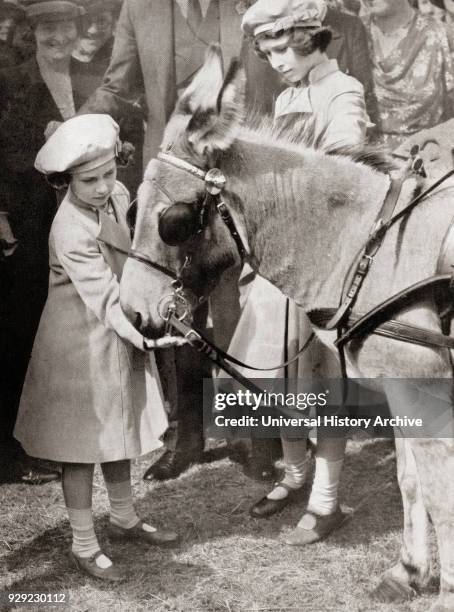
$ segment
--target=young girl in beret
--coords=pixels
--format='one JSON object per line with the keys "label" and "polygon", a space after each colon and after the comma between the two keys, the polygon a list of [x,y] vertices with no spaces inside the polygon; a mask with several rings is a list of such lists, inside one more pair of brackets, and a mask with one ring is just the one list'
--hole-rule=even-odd
{"label": "young girl in beret", "polygon": [[49,292],[35,341],[21,399],[15,435],[29,455],[62,463],[62,488],[73,535],[71,557],[76,566],[90,575],[104,580],[117,581],[125,577],[125,571],[113,563],[101,550],[94,531],[92,512],[92,488],[94,465],[100,462],[111,507],[109,530],[111,537],[132,539],[151,544],[162,545],[174,543],[178,537],[174,532],[160,530],[140,520],[134,510],[131,489],[130,460],[160,447],[159,439],[167,425],[153,353],[144,349],[181,344],[181,339],[171,337],[158,341],[145,340],[124,315],[119,303],[119,283],[124,262],[130,246],[130,233],[125,219],[130,197],[124,186],[116,180],[116,164],[119,151],[118,126],[108,115],[84,115],[67,120],[54,133],[38,153],[34,166],[52,182],[68,188],[53,222],[49,238],[50,261]]}
{"label": "young girl in beret", "polygon": [[[243,16],[242,28],[259,56],[269,63],[288,86],[278,97],[275,104],[275,121],[282,129],[291,131],[293,140],[302,141],[305,145],[328,150],[348,146],[360,145],[365,141],[368,118],[365,107],[363,86],[355,79],[340,71],[336,60],[328,58],[326,51],[332,37],[332,30],[322,25],[328,9],[325,0],[257,0]],[[304,312],[264,279],[255,277],[250,288],[243,311],[229,350],[241,360],[270,367],[286,360],[286,347],[288,357],[295,355],[299,347],[304,345],[311,332],[310,322]],[[347,517],[338,504],[338,490],[346,441],[341,435],[337,438],[318,437],[317,443],[315,475],[306,511],[296,527],[284,540],[291,545],[305,545],[320,540],[342,524]],[[298,491],[305,483],[308,473],[306,442],[308,432],[302,430],[299,438],[281,434],[285,471],[283,479],[264,497],[251,507],[250,512],[254,518],[270,517],[298,499]],[[340,377],[340,371],[334,357],[316,339],[296,364],[289,367],[287,376],[302,379]]]}

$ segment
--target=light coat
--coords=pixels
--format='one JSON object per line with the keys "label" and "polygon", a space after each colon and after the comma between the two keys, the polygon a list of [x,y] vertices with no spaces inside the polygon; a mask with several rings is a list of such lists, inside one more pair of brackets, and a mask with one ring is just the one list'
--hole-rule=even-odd
{"label": "light coat", "polygon": [[276,101],[275,112],[275,120],[289,122],[294,133],[300,133],[309,144],[317,148],[327,149],[338,146],[357,146],[365,141],[368,118],[365,105],[364,94],[364,89],[361,83],[354,78],[340,71],[336,59],[331,59],[323,62],[311,70],[308,79],[308,85],[304,87],[289,87],[282,92]]}
{"label": "light coat", "polygon": [[143,338],[124,315],[119,304],[119,282],[125,258],[115,247],[128,251],[130,246],[129,230],[124,219],[130,198],[122,183],[117,183],[111,198],[117,221],[105,213],[80,205],[69,190],[54,219],[49,240],[50,262],[49,292],[35,341],[21,399],[15,434],[29,455],[61,462],[99,463],[133,458],[147,453],[161,445],[158,439],[166,429],[167,423],[162,401],[160,385],[153,354],[147,354],[140,350]]}

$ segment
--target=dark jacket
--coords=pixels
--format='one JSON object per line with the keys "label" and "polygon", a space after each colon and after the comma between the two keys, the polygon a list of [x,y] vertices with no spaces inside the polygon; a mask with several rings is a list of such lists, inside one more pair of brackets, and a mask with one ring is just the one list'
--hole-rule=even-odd
{"label": "dark jacket", "polygon": [[327,51],[329,57],[337,60],[341,70],[354,77],[363,84],[365,93],[366,107],[370,118],[374,123],[377,118],[377,104],[374,92],[372,69],[369,52],[367,33],[362,21],[358,17],[329,8],[322,25],[332,28],[333,37]]}
{"label": "dark jacket", "polygon": [[[56,210],[56,195],[40,173],[34,169],[35,156],[45,141],[44,131],[49,121],[55,120],[62,121],[61,114],[40,74],[37,59],[33,58],[16,67],[0,71],[0,209],[9,211],[12,230],[19,243],[17,250],[7,261],[10,281],[6,287],[1,278],[2,294],[0,304],[0,370],[5,379],[1,386],[0,392],[9,394],[6,402],[13,409],[19,398],[21,386],[33,340],[47,294],[48,276],[48,239],[51,223]],[[76,108],[79,102],[75,99]]]}

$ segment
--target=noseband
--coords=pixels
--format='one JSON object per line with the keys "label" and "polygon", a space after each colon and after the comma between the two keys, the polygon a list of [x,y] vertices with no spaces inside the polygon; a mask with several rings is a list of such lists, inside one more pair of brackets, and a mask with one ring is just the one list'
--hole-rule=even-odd
{"label": "noseband", "polygon": [[[225,176],[219,169],[215,168],[205,171],[173,155],[166,153],[159,153],[157,158],[161,161],[186,172],[204,181],[205,185],[206,196],[202,208],[206,208],[209,196],[214,196],[216,210],[229,231],[235,243],[242,262],[247,258],[247,250],[236,227],[231,214],[222,197],[226,182]],[[186,255],[183,265],[177,272],[153,261],[143,254],[131,248],[128,257],[156,270],[172,279],[172,294],[165,296],[160,300],[158,308],[161,318],[166,322],[166,326],[170,327],[171,321],[175,316],[180,322],[190,318],[190,304],[186,295],[182,279],[183,273],[191,266],[191,255]],[[205,296],[197,296],[193,294],[197,303],[201,304],[206,300]],[[168,193],[158,184],[156,186],[166,194]],[[202,226],[199,231],[203,230]]]}

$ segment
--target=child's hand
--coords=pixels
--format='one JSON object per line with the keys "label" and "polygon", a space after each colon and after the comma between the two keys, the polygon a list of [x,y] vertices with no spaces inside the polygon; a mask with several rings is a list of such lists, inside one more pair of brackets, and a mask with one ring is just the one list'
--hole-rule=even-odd
{"label": "child's hand", "polygon": [[161,348],[166,348],[183,346],[189,342],[185,337],[177,336],[171,336],[167,335],[155,340],[151,340],[146,338],[143,339],[143,343],[144,349],[148,351]]}

